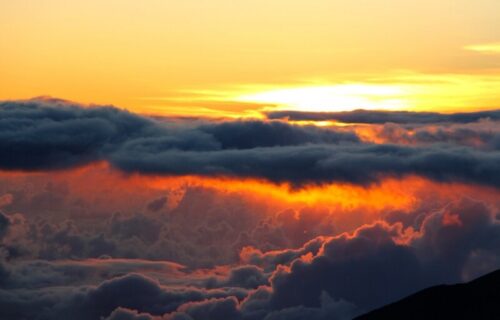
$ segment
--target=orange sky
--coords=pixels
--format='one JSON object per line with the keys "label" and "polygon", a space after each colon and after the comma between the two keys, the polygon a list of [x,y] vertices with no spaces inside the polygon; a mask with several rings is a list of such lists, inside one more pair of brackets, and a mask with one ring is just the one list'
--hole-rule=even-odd
{"label": "orange sky", "polygon": [[30,0],[20,1],[0,0],[0,99],[22,99],[42,95],[49,95],[85,103],[113,104],[141,112],[161,114],[225,116],[255,116],[263,108],[276,108],[321,111],[361,108],[454,111],[498,108],[500,99],[500,2],[496,0],[423,0],[419,1],[373,0],[338,1],[334,0],[254,0],[250,1],[220,0],[153,0],[146,2],[127,0],[96,1]]}

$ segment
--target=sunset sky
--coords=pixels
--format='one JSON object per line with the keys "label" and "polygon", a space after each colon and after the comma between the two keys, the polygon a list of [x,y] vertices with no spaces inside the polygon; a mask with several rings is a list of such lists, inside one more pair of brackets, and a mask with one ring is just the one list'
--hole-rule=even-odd
{"label": "sunset sky", "polygon": [[[468,282],[500,268],[500,1],[496,0],[138,0],[76,1],[50,0],[0,0],[0,320],[350,320],[370,312],[431,286]],[[476,315],[484,312],[464,303]]]}
{"label": "sunset sky", "polygon": [[466,0],[422,1],[368,0],[342,1],[265,0],[245,1],[221,0],[149,1],[145,4],[134,0],[108,1],[14,1],[2,0],[0,15],[0,49],[2,53],[0,88],[0,99],[17,99],[48,95],[84,103],[111,104],[140,112],[159,114],[226,116],[256,116],[259,110],[266,107],[322,111],[362,108],[449,111],[496,108],[500,93],[500,21],[498,17],[500,3],[495,0]]}

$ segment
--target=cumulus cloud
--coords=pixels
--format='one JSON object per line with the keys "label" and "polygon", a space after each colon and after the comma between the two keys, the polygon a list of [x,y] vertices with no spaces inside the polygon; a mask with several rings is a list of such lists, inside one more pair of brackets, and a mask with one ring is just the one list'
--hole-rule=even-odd
{"label": "cumulus cloud", "polygon": [[[301,258],[293,260],[288,267],[278,267],[270,279],[272,290],[266,301],[265,307],[273,309],[289,308],[298,305],[318,308],[321,304],[321,293],[326,292],[335,299],[342,299],[351,303],[364,310],[369,310],[377,306],[383,305],[435,283],[453,283],[463,281],[467,262],[478,251],[487,252],[498,257],[500,253],[498,249],[499,223],[495,217],[495,212],[487,208],[484,204],[465,199],[461,202],[427,215],[421,224],[409,229],[404,229],[400,223],[390,224],[380,222],[360,228],[351,234],[343,234],[325,240],[319,253],[312,258]],[[491,272],[500,265],[489,265]]]}

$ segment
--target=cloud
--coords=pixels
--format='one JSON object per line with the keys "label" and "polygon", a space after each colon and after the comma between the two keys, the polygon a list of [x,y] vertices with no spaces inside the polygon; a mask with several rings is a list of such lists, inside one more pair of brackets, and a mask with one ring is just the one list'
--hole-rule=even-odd
{"label": "cloud", "polygon": [[27,289],[34,290],[46,287],[90,285],[96,285],[107,279],[117,277],[140,270],[143,275],[161,275],[162,282],[168,283],[170,278],[181,278],[185,275],[183,271],[185,267],[176,263],[163,261],[155,261],[139,259],[115,259],[108,257],[99,259],[69,260],[29,260],[9,261],[9,263],[4,265],[6,272],[2,281],[3,289],[15,290],[16,289]]}
{"label": "cloud", "polygon": [[13,200],[13,195],[9,193],[8,193],[1,196],[0,197],[0,208],[7,206],[11,204],[12,204]]}
{"label": "cloud", "polygon": [[[98,286],[86,285],[76,286],[46,287],[38,289],[14,289],[8,290],[0,289],[0,316],[4,319],[20,319],[24,318],[49,319],[65,319],[69,317],[76,320],[100,319],[109,315],[116,309],[121,307],[155,315],[160,315],[173,312],[186,303],[192,304],[199,301],[229,297],[233,299],[241,299],[248,293],[244,290],[233,289],[227,290],[218,289],[212,290],[207,290],[192,288],[171,288],[160,285],[157,281],[149,277],[136,273],[131,273],[103,281]],[[193,312],[199,309],[195,307]],[[186,311],[191,312],[188,307]]]}
{"label": "cloud", "polygon": [[126,309],[126,308],[119,307],[112,312],[109,317],[106,318],[106,320],[158,320],[161,318],[159,317],[155,317],[149,314],[144,313],[140,313],[135,310]]}
{"label": "cloud", "polygon": [[[284,248],[291,243],[303,244],[303,239],[309,240],[326,230],[320,227],[325,221],[310,221],[304,226],[310,229],[307,234],[296,235],[299,231],[299,226],[291,228],[282,224],[282,218],[273,221],[277,211],[265,203],[256,203],[247,199],[241,193],[228,193],[201,187],[186,187],[175,208],[154,212],[137,213],[136,208],[142,208],[151,200],[149,193],[145,193],[139,206],[127,206],[131,192],[139,188],[121,188],[124,205],[121,213],[113,213],[112,209],[95,215],[94,210],[101,210],[92,205],[84,208],[76,214],[69,216],[73,209],[73,202],[82,196],[74,193],[73,189],[69,189],[67,199],[58,211],[39,212],[39,206],[25,206],[23,202],[31,203],[31,196],[26,189],[31,188],[36,196],[39,191],[39,185],[44,186],[44,180],[37,175],[36,183],[31,180],[24,181],[21,185],[25,192],[22,197],[17,197],[16,210],[24,207],[25,215],[16,214],[20,219],[18,223],[10,225],[14,215],[5,215],[8,219],[10,228],[3,244],[8,257],[55,260],[62,259],[86,259],[104,256],[115,258],[130,258],[174,261],[192,267],[212,267],[216,265],[236,263],[239,259],[238,253],[242,247],[249,245],[257,246],[263,250]],[[88,181],[77,181],[75,186],[78,190],[84,185],[89,185],[94,188],[93,172]],[[99,195],[106,194],[103,200],[107,203],[107,189],[94,191]],[[296,221],[297,225],[306,221],[302,219]],[[54,180],[49,173],[46,179]],[[130,211],[125,211],[127,207],[131,207]],[[55,186],[55,190],[61,189]]]}
{"label": "cloud", "polygon": [[0,240],[4,237],[7,232],[8,229],[11,224],[11,220],[9,216],[0,211]]}
{"label": "cloud", "polygon": [[161,318],[159,317],[153,317],[152,315],[144,313],[140,313],[135,310],[126,309],[126,308],[119,307],[112,312],[109,317],[106,318],[106,320],[154,320],[154,319],[158,320]]}
{"label": "cloud", "polygon": [[319,129],[315,127],[300,127],[277,122],[243,121],[195,126],[180,127],[137,115],[112,107],[82,107],[76,104],[55,100],[28,100],[26,101],[8,101],[0,102],[0,146],[4,153],[0,161],[0,168],[27,170],[64,168],[83,164],[102,159],[107,160],[113,152],[125,145],[149,150],[155,148],[163,150],[206,151],[307,144],[312,143],[334,143],[359,141],[354,134]]}
{"label": "cloud", "polygon": [[3,169],[16,169],[27,170],[64,168],[87,163],[100,159],[108,148],[133,137],[140,137],[156,130],[152,121],[112,107],[84,108],[66,103],[58,102],[29,100],[20,102],[0,102],[0,150],[2,150],[0,165]]}
{"label": "cloud", "polygon": [[401,125],[390,123],[372,128],[373,136],[368,138],[381,140],[387,143],[414,145],[447,144],[461,146],[467,146],[483,150],[500,150],[500,134],[498,122],[490,121],[481,121],[473,124],[436,125],[430,126]]}
{"label": "cloud", "polygon": [[202,320],[217,320],[221,319],[236,320],[243,318],[238,308],[238,300],[233,297],[228,297],[226,298],[211,299],[199,302],[192,302],[181,305],[175,313],[166,317],[166,319],[173,319],[171,320],[179,319]]}
{"label": "cloud", "polygon": [[237,287],[249,289],[254,289],[262,285],[268,285],[268,275],[264,273],[262,269],[256,266],[252,265],[241,265],[243,266],[238,266],[231,269],[226,277],[222,279],[218,279],[217,277],[212,277],[208,279],[205,283],[205,287],[209,288],[222,287]]}
{"label": "cloud", "polygon": [[300,249],[290,249],[269,251],[264,253],[260,250],[249,246],[243,248],[240,253],[240,258],[243,263],[250,263],[265,268],[265,270],[274,270],[279,265],[288,265],[293,261],[303,256],[310,255],[316,256],[325,241],[325,237],[318,237],[305,243]]}
{"label": "cloud", "polygon": [[226,122],[218,124],[202,126],[200,130],[208,133],[221,143],[221,149],[250,149],[260,147],[270,147],[313,144],[337,144],[343,142],[358,142],[359,140],[355,134],[322,129],[311,126],[294,126],[281,122],[243,121],[238,121],[234,122]]}
{"label": "cloud", "polygon": [[150,211],[156,212],[164,208],[167,203],[168,200],[166,196],[163,196],[159,198],[153,200],[147,204],[147,209]]}
{"label": "cloud", "polygon": [[500,155],[498,151],[490,152],[480,151],[469,148],[441,145],[425,147],[410,147],[391,145],[321,145],[291,146],[276,148],[262,148],[200,152],[193,151],[163,150],[149,144],[143,145],[126,146],[114,154],[110,160],[113,165],[125,171],[150,174],[183,175],[194,174],[208,176],[217,176],[221,175],[245,178],[263,178],[277,183],[288,182],[297,185],[334,182],[344,182],[364,185],[378,181],[386,177],[401,177],[407,175],[417,175],[441,182],[459,182],[488,185],[498,187],[500,182],[496,177],[500,175]]}
{"label": "cloud", "polygon": [[414,124],[458,123],[467,123],[476,122],[482,119],[500,120],[500,110],[482,111],[478,112],[445,114],[433,112],[390,111],[372,110],[359,110],[340,112],[316,112],[288,111],[276,111],[265,113],[269,119],[287,119],[295,121],[337,121],[346,123],[382,124],[387,123]]}
{"label": "cloud", "polygon": [[308,307],[320,307],[320,295],[324,290],[333,298],[346,300],[365,310],[385,304],[410,293],[422,284],[418,260],[410,247],[395,243],[391,237],[398,235],[397,225],[393,226],[382,224],[375,225],[359,229],[353,236],[343,235],[334,238],[324,243],[323,251],[310,262],[298,259],[293,262],[289,268],[279,268],[271,278],[273,294],[269,302],[272,308],[279,309],[300,305]]}
{"label": "cloud", "polygon": [[[321,305],[320,296],[323,291],[328,293],[332,298],[346,300],[364,310],[369,310],[379,305],[383,305],[435,283],[455,283],[464,280],[464,271],[474,253],[479,251],[488,252],[496,256],[500,255],[499,246],[500,224],[491,210],[481,203],[466,199],[428,215],[419,226],[415,224],[415,229],[403,229],[399,222],[391,225],[383,222],[361,227],[353,233],[336,236],[325,241],[320,252],[312,258],[295,259],[288,267],[278,267],[271,279],[272,293],[269,298],[267,307],[279,309],[300,305],[316,308]],[[491,271],[499,267],[499,263],[489,266]]]}

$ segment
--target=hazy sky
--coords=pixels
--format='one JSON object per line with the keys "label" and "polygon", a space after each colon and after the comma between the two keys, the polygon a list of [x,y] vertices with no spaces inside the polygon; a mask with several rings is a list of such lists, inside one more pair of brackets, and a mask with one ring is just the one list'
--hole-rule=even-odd
{"label": "hazy sky", "polygon": [[[318,110],[365,108],[432,109],[439,108],[443,110],[489,108],[497,107],[500,99],[500,6],[499,0],[420,0],[355,0],[349,1],[327,0],[232,0],[66,1],[58,0],[20,1],[0,0],[0,99],[16,99],[47,95],[89,103],[109,103],[141,111],[160,113],[210,113],[222,110],[240,113],[246,109],[261,108],[252,102],[308,110],[303,101],[313,101],[309,109]],[[357,89],[338,95],[337,84],[357,84]],[[298,87],[290,96],[290,91],[274,91]],[[318,95],[317,86],[323,87]]]}

